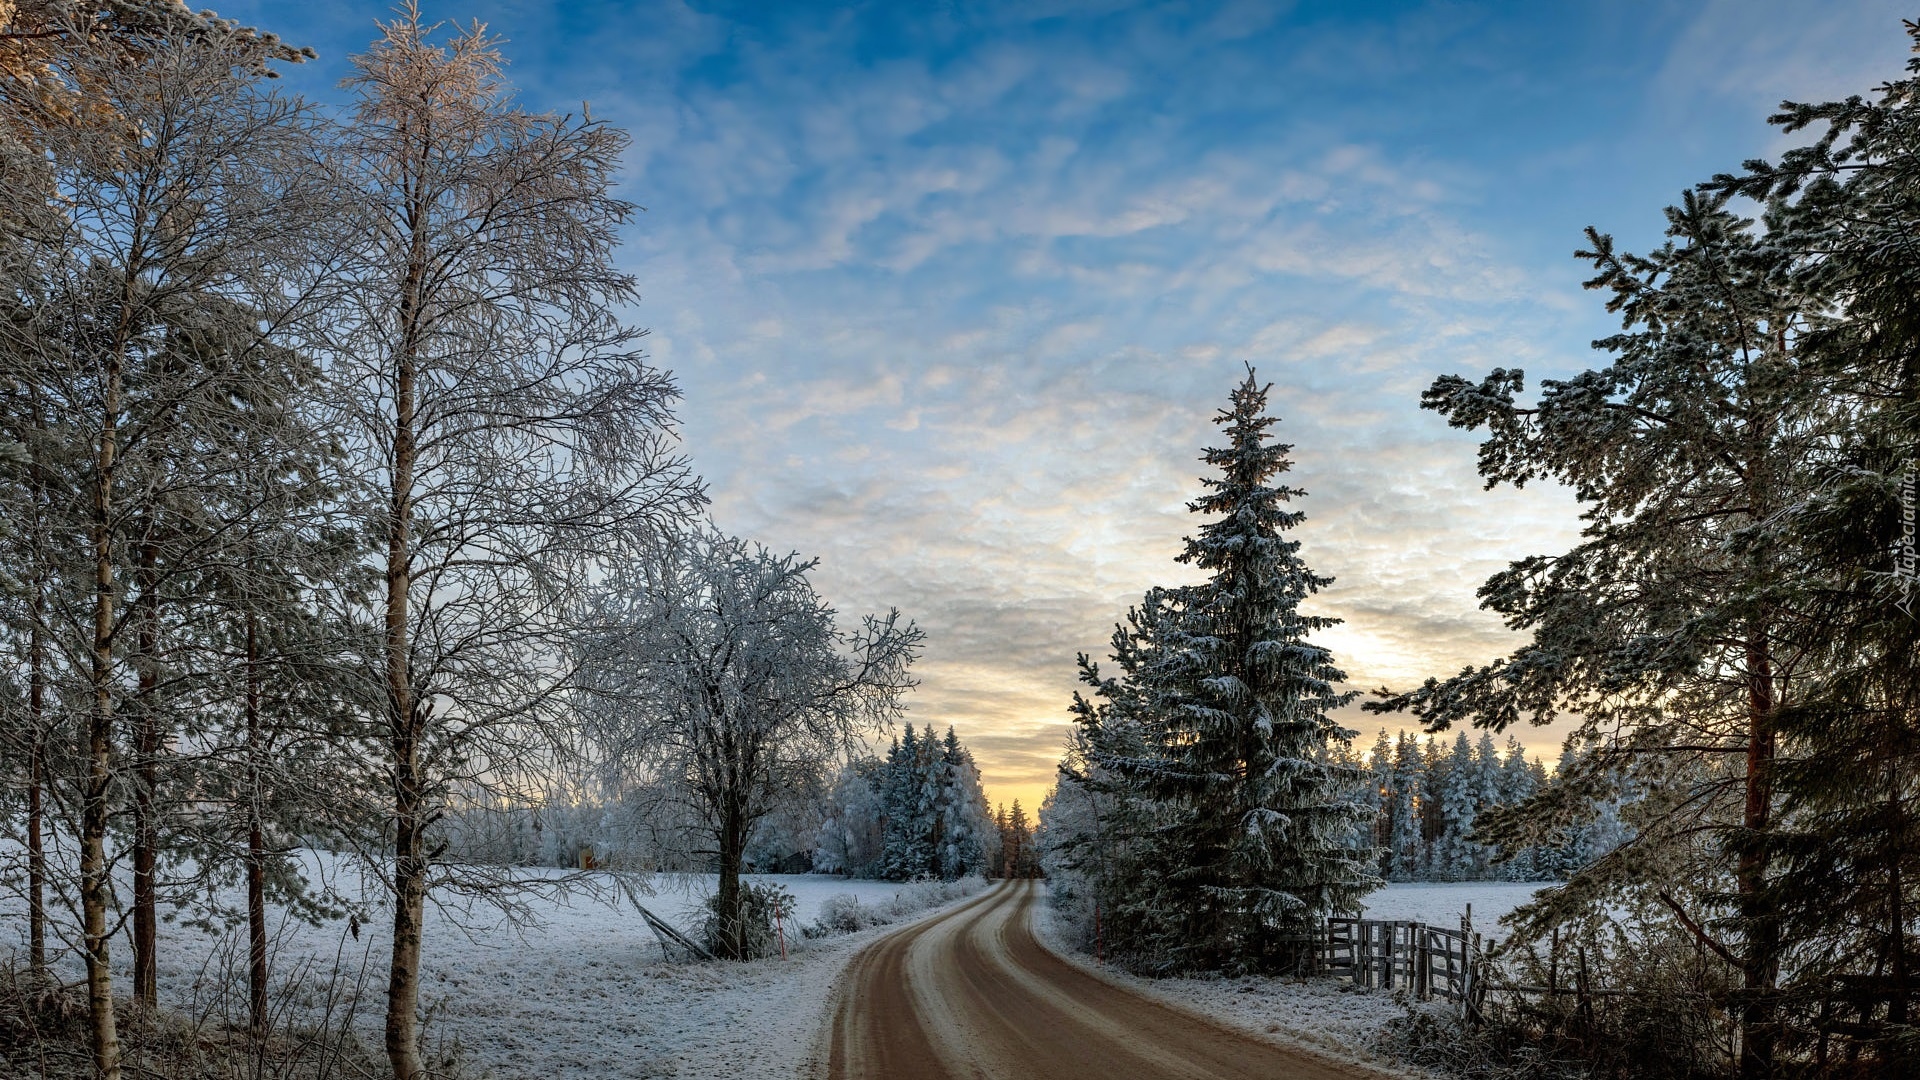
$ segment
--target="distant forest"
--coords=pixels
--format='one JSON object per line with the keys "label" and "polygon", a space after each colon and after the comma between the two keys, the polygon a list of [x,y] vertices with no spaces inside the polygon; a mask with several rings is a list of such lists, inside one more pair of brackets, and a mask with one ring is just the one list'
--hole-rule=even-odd
{"label": "distant forest", "polygon": [[1563,826],[1549,841],[1506,851],[1476,835],[1476,824],[1483,813],[1520,805],[1546,790],[1554,781],[1541,760],[1528,761],[1518,741],[1509,737],[1504,753],[1497,750],[1492,735],[1483,731],[1476,743],[1462,730],[1451,742],[1439,737],[1422,740],[1403,730],[1394,739],[1383,729],[1365,758],[1357,757],[1350,746],[1339,746],[1337,754],[1365,774],[1364,797],[1376,810],[1368,834],[1360,839],[1378,850],[1378,875],[1391,882],[1520,881],[1558,881],[1619,845],[1631,834],[1619,817],[1620,804],[1632,796],[1619,796],[1593,804],[1584,820]]}
{"label": "distant forest", "polygon": [[[761,873],[826,873],[885,880],[954,879],[965,876],[1026,877],[1039,874],[1028,813],[1020,804],[990,808],[972,755],[950,726],[942,737],[930,724],[919,729],[907,724],[883,754],[857,756],[834,772],[819,767],[794,773],[794,780],[755,823],[745,848],[743,870]],[[563,794],[530,805],[500,806],[477,797],[449,813],[439,829],[454,857],[504,865],[711,872],[715,864],[693,839],[706,826],[673,786],[636,785],[623,791]]]}

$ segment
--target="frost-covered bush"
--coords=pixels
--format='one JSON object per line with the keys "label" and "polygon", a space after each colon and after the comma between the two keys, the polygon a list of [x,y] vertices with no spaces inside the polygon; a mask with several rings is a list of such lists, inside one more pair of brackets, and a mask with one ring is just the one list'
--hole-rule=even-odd
{"label": "frost-covered bush", "polygon": [[[791,920],[798,901],[785,886],[774,882],[741,884],[738,918],[744,927],[742,960],[759,959],[779,954],[776,919]],[[719,895],[715,894],[704,902],[708,912],[702,928],[703,946],[716,955],[724,955],[728,952],[725,913],[721,908]]]}
{"label": "frost-covered bush", "polygon": [[877,912],[850,894],[839,894],[828,898],[822,903],[819,915],[807,932],[809,937],[820,937],[836,933],[853,933],[876,925]]}

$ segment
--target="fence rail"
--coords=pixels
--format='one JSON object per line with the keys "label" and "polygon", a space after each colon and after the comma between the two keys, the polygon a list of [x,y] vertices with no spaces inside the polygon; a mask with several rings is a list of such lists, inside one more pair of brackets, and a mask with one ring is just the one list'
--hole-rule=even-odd
{"label": "fence rail", "polygon": [[1322,957],[1323,970],[1330,975],[1347,977],[1358,987],[1407,990],[1421,1001],[1438,997],[1468,1006],[1475,998],[1480,940],[1472,931],[1470,909],[1459,928],[1439,927],[1416,921],[1334,918],[1327,921]]}

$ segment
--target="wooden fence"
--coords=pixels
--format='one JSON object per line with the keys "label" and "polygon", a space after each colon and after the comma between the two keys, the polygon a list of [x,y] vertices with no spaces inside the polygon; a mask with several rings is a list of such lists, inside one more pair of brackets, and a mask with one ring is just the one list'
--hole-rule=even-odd
{"label": "wooden fence", "polygon": [[1336,918],[1328,920],[1322,955],[1323,972],[1348,978],[1358,987],[1408,990],[1420,1001],[1439,997],[1466,1005],[1474,1000],[1480,944],[1468,915],[1457,929],[1410,921]]}

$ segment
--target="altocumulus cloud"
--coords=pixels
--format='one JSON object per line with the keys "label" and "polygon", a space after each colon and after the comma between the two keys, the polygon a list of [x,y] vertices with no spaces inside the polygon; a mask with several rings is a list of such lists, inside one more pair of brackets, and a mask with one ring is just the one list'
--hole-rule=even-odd
{"label": "altocumulus cloud", "polygon": [[[1590,221],[1641,247],[1658,241],[1659,208],[1684,186],[1779,144],[1761,119],[1779,98],[1863,91],[1903,62],[1898,5],[1884,0],[1619,5],[974,3],[915,5],[595,3],[541,6],[501,2],[429,5],[431,15],[484,18],[502,32],[526,101],[567,110],[582,100],[635,135],[625,187],[645,207],[625,252],[647,298],[633,314],[685,388],[684,431],[725,528],[824,558],[819,581],[847,614],[899,606],[930,633],[915,719],[957,725],[979,754],[995,797],[1033,802],[1052,778],[1077,651],[1101,652],[1112,624],[1148,584],[1184,580],[1176,554],[1213,412],[1246,362],[1272,383],[1310,518],[1299,534],[1314,567],[1339,579],[1316,605],[1348,622],[1326,637],[1357,685],[1402,684],[1506,651],[1514,639],[1476,604],[1474,588],[1509,558],[1565,548],[1578,524],[1563,492],[1482,492],[1470,438],[1417,411],[1418,393],[1435,374],[1517,366],[1549,378],[1589,364],[1588,342],[1611,328],[1569,254]],[[221,9],[323,48],[323,61],[289,74],[292,86],[322,96],[385,6],[377,1],[286,10],[266,3]],[[1552,731],[1525,735],[1536,751],[1555,748]]]}

